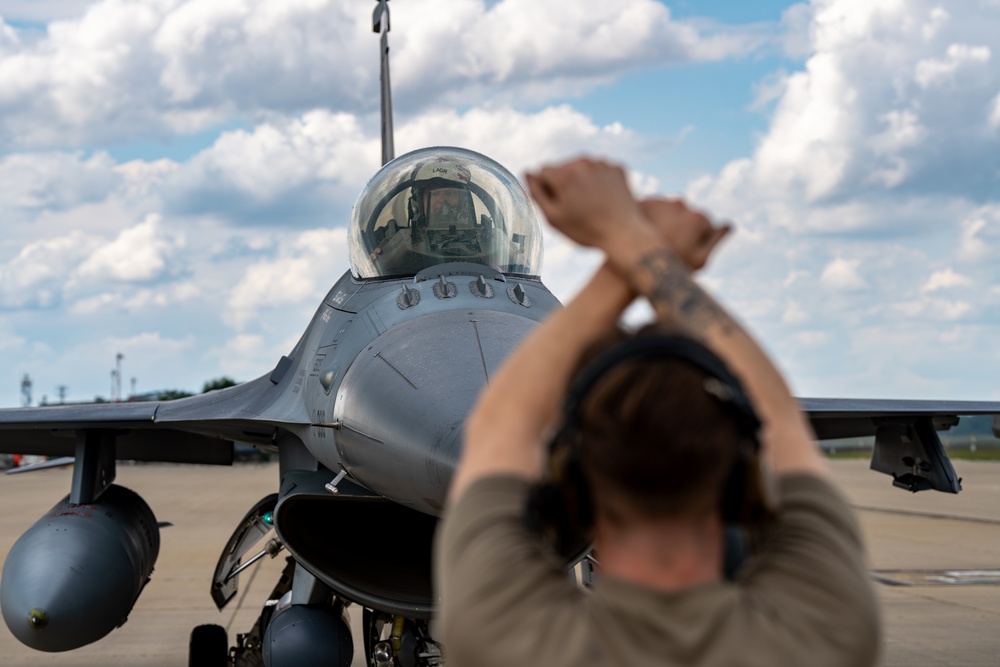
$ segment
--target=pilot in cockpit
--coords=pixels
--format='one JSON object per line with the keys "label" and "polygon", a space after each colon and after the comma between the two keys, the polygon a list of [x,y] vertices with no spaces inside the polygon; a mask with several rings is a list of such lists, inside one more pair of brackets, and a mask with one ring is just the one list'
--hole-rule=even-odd
{"label": "pilot in cockpit", "polygon": [[541,259],[540,236],[534,213],[520,184],[503,167],[482,155],[462,149],[437,147],[414,152],[389,163],[369,183],[355,207],[352,229],[352,267],[357,277],[386,277],[412,275],[430,266],[448,262],[469,262],[486,265],[502,272],[535,274]]}
{"label": "pilot in cockpit", "polygon": [[466,191],[455,188],[440,188],[427,191],[424,196],[424,209],[435,227],[447,227],[458,226],[469,227],[474,214],[471,204],[471,198]]}
{"label": "pilot in cockpit", "polygon": [[476,212],[472,194],[469,188],[471,173],[465,166],[445,157],[439,157],[418,169],[416,175],[416,183],[413,187],[408,206],[408,216],[415,235],[414,243],[423,240],[423,232],[428,230],[439,231],[447,230],[454,234],[460,229],[472,229],[475,225]]}

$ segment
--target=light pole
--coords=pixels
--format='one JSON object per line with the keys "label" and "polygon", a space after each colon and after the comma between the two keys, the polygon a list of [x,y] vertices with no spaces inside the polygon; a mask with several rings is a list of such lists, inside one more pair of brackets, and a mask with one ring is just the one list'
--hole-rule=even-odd
{"label": "light pole", "polygon": [[122,372],[121,367],[124,356],[120,351],[116,355],[116,369],[114,374],[115,382],[115,397],[114,395],[115,402],[121,402],[121,386]]}

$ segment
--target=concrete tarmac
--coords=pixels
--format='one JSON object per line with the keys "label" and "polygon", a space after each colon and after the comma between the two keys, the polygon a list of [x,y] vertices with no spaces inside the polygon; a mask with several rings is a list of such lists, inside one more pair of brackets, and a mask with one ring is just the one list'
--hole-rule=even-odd
{"label": "concrete tarmac", "polygon": [[[866,460],[833,461],[835,473],[858,512],[869,547],[873,575],[878,581],[886,625],[882,665],[914,667],[948,664],[952,667],[996,665],[1000,659],[1000,637],[994,634],[1000,622],[1000,463],[955,461],[965,488],[957,497],[929,491],[914,495],[892,488],[888,477],[867,471]],[[241,574],[241,591],[223,612],[216,611],[209,594],[210,579],[221,550],[238,521],[255,501],[277,489],[277,466],[247,464],[231,468],[150,464],[119,466],[117,482],[141,493],[160,520],[174,524],[161,530],[161,553],[151,580],[126,623],[103,640],[73,652],[58,654],[38,653],[19,644],[4,626],[0,628],[0,665],[44,667],[50,665],[70,666],[125,665],[132,667],[182,667],[186,665],[190,628],[210,622],[229,627],[230,638],[251,628],[284,563],[281,555]],[[4,558],[15,540],[65,494],[70,488],[71,468],[0,477],[0,558]],[[364,664],[357,633],[361,614],[353,611],[357,667]]]}

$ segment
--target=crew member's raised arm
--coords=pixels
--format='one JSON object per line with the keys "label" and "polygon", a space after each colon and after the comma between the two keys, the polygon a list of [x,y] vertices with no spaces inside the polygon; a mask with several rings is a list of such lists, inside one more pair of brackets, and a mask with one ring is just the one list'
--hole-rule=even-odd
{"label": "crew member's raised arm", "polygon": [[[825,475],[826,465],[813,442],[813,435],[806,419],[777,369],[757,344],[731,316],[691,278],[689,266],[696,266],[697,258],[690,257],[688,248],[699,247],[683,235],[692,233],[719,234],[706,218],[677,200],[646,204],[646,214],[632,199],[622,169],[600,162],[580,160],[555,168],[546,168],[529,180],[530,190],[551,224],[578,243],[604,250],[610,263],[636,292],[648,298],[662,324],[682,328],[712,347],[741,379],[763,420],[762,446],[775,473],[806,472]],[[652,204],[660,209],[649,216]]]}
{"label": "crew member's raised arm", "polygon": [[634,298],[631,288],[615,271],[605,266],[598,270],[580,294],[565,307],[549,316],[514,352],[503,365],[480,396],[466,424],[462,456],[449,492],[450,499],[457,499],[472,482],[486,474],[511,473],[533,480],[540,477],[544,459],[546,437],[558,417],[559,407],[571,373],[581,352],[611,326]]}
{"label": "crew member's raised arm", "polygon": [[[554,313],[525,340],[504,364],[480,397],[466,425],[462,456],[448,496],[453,500],[475,479],[492,473],[512,473],[534,480],[540,477],[546,452],[544,446],[556,422],[570,376],[584,350],[612,327],[635,296],[635,290],[623,277],[622,272],[605,265],[597,271],[590,281],[565,308]],[[613,202],[596,195],[604,207],[618,206],[650,230],[668,229],[664,236],[678,252],[687,271],[699,270],[728,229],[712,227],[706,219],[673,221],[670,205],[663,200],[636,202],[626,188]],[[538,180],[529,175],[528,182],[537,199]]]}

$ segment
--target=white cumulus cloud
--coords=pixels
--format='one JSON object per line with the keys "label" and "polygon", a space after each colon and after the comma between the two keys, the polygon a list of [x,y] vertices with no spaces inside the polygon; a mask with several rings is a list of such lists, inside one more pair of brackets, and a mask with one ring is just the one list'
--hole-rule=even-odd
{"label": "white cumulus cloud", "polygon": [[98,153],[89,157],[79,153],[54,152],[10,154],[0,159],[0,209],[38,209],[58,210],[84,202],[102,199],[117,183],[118,177],[114,170],[114,161],[105,153]]}
{"label": "white cumulus cloud", "polygon": [[921,289],[924,292],[928,292],[960,286],[965,286],[970,284],[970,279],[966,276],[957,273],[949,267],[940,271],[935,271]]}
{"label": "white cumulus cloud", "polygon": [[131,282],[151,280],[160,276],[166,271],[175,250],[183,245],[183,239],[166,233],[161,228],[159,215],[150,214],[143,222],[124,230],[111,242],[98,248],[81,264],[77,272],[77,277],[82,280],[107,280]]}
{"label": "white cumulus cloud", "polygon": [[247,325],[262,309],[317,302],[324,292],[347,268],[346,247],[347,239],[346,228],[308,230],[299,234],[294,240],[281,248],[278,257],[257,262],[248,267],[240,280],[231,290],[224,319],[239,329]]}
{"label": "white cumulus cloud", "polygon": [[[1000,151],[1000,137],[992,132],[1000,71],[990,66],[993,52],[1000,47],[1000,8],[986,8],[970,1],[953,3],[945,14],[932,2],[853,2],[849,0],[817,0],[812,3],[811,52],[803,68],[769,84],[778,96],[770,125],[749,161],[740,161],[707,182],[697,183],[693,193],[718,205],[734,207],[733,198],[746,196],[771,215],[799,221],[821,208],[841,206],[846,199],[855,202],[883,199],[887,189],[909,188],[915,193],[952,195],[957,191],[978,196],[993,188],[996,174],[986,174],[975,182],[957,182],[958,178]],[[864,224],[886,226],[886,218],[870,214]],[[856,218],[843,216],[839,228],[852,229]]]}
{"label": "white cumulus cloud", "polygon": [[[325,223],[334,226],[346,223],[346,213],[366,181],[378,168],[379,141],[355,115],[315,109],[298,116],[271,119],[248,130],[224,131],[213,144],[184,163],[158,166],[135,162],[118,168],[133,177],[130,187],[140,190],[140,184],[162,182],[162,197],[167,212],[217,215],[244,224],[271,224],[278,218],[286,225],[302,227]],[[616,123],[599,127],[590,117],[563,104],[529,113],[505,106],[490,109],[475,107],[462,112],[432,109],[396,126],[397,154],[432,145],[457,145],[487,154],[518,175],[527,169],[586,152],[624,161],[633,160],[649,151],[649,139]],[[656,180],[648,174],[636,173],[634,178],[642,191],[656,190]]]}
{"label": "white cumulus cloud", "polygon": [[988,120],[991,127],[995,129],[1000,127],[1000,93],[993,100],[990,106]]}
{"label": "white cumulus cloud", "polygon": [[0,265],[0,305],[7,307],[51,307],[61,298],[65,284],[72,270],[100,244],[98,238],[75,231],[66,236],[32,242],[22,248],[14,258]]}
{"label": "white cumulus cloud", "polygon": [[958,259],[964,262],[988,262],[993,265],[997,266],[996,257],[1000,255],[1000,202],[989,204],[972,211],[961,221],[960,234],[956,255]]}
{"label": "white cumulus cloud", "polygon": [[[751,153],[687,184],[687,196],[719,217],[734,220],[738,233],[723,251],[715,279],[725,300],[747,316],[807,387],[821,387],[824,395],[857,394],[866,383],[859,370],[868,365],[872,380],[902,396],[945,388],[960,392],[958,359],[968,359],[965,347],[987,349],[1000,301],[991,286],[1000,282],[1000,182],[995,155],[1000,154],[1000,70],[993,66],[1000,44],[1000,5],[964,0],[944,4],[927,0],[812,0],[808,10],[797,10],[796,21],[809,20],[796,34],[806,58],[802,66],[773,74],[758,88],[758,110],[772,108],[767,127]],[[826,340],[807,347],[808,331],[836,332]],[[953,322],[961,333],[943,342],[940,326]],[[907,376],[898,370],[892,381],[876,380],[901,368],[921,369]]]}
{"label": "white cumulus cloud", "polygon": [[824,269],[821,276],[821,281],[824,286],[836,290],[857,290],[867,287],[867,283],[860,275],[858,271],[860,261],[839,258],[830,262]]}
{"label": "white cumulus cloud", "polygon": [[[212,128],[232,119],[294,113],[322,105],[353,113],[374,110],[377,103],[377,41],[371,33],[370,15],[351,0],[250,0],[207,2],[196,0],[102,0],[54,23],[38,40],[20,40],[11,26],[0,24],[0,114],[0,145],[37,146],[158,138]],[[723,27],[704,28],[672,19],[668,7],[654,0],[628,0],[611,4],[594,0],[504,0],[489,4],[476,0],[414,0],[393,6],[393,79],[398,97],[424,108],[476,100],[488,87],[495,98],[504,90],[513,97],[548,100],[569,90],[586,90],[630,68],[746,55],[773,37],[759,31]]]}
{"label": "white cumulus cloud", "polygon": [[965,44],[950,44],[947,49],[945,57],[939,58],[930,58],[918,61],[915,70],[915,81],[924,88],[952,79],[958,70],[970,66],[983,65],[989,62],[992,54],[989,46],[972,46]]}

